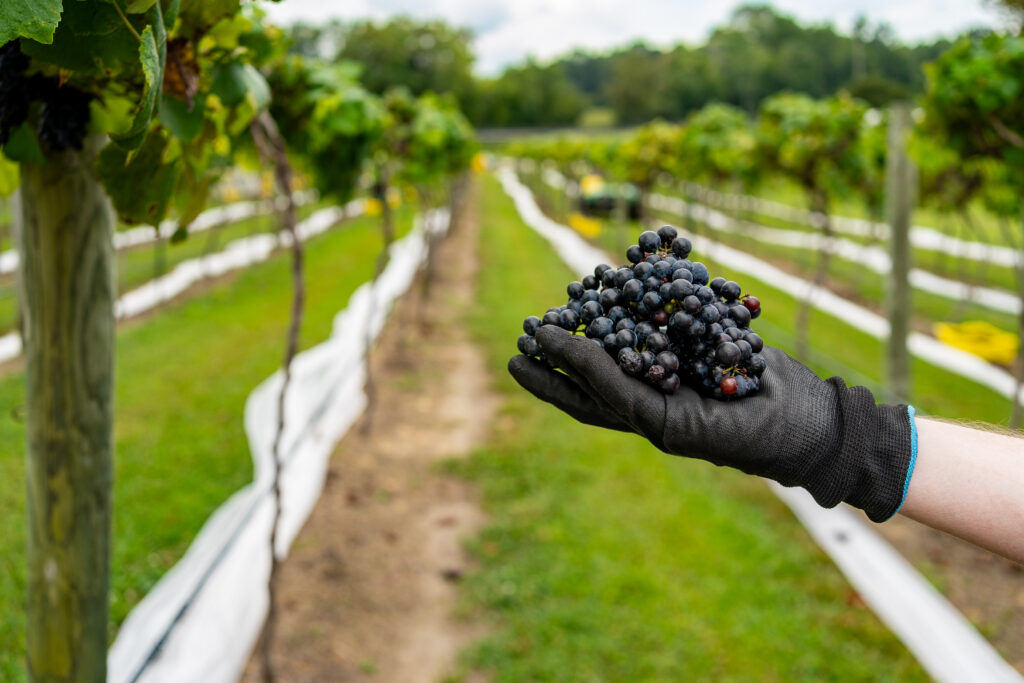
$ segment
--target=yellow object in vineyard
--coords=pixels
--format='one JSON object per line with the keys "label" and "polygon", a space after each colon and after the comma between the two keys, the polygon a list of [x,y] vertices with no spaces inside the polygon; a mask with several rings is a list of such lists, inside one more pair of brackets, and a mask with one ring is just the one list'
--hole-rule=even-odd
{"label": "yellow object in vineyard", "polygon": [[488,161],[486,155],[482,152],[477,152],[472,158],[470,166],[472,171],[479,174],[487,170],[488,166]]}
{"label": "yellow object in vineyard", "polygon": [[980,321],[967,321],[959,324],[947,323],[936,323],[934,327],[935,336],[941,341],[991,362],[1009,365],[1015,359],[1019,343],[1017,335],[1002,330],[986,322]]}
{"label": "yellow object in vineyard", "polygon": [[574,212],[569,215],[568,224],[577,232],[586,237],[592,238],[600,235],[603,227],[601,221],[596,219],[590,218],[578,212]]}
{"label": "yellow object in vineyard", "polygon": [[376,198],[366,198],[364,201],[364,214],[368,216],[377,216],[381,215],[383,208],[380,200]]}
{"label": "yellow object in vineyard", "polygon": [[583,177],[580,182],[580,193],[586,197],[603,191],[605,187],[605,180],[600,176],[595,174],[591,174]]}

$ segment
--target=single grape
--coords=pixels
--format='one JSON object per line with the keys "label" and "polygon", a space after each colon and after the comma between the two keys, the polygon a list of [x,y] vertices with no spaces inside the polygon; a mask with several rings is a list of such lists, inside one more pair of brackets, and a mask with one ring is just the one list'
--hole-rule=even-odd
{"label": "single grape", "polygon": [[602,286],[606,288],[614,287],[617,273],[616,271],[609,268],[609,269],[604,271],[600,279]]}
{"label": "single grape", "polygon": [[611,270],[611,266],[602,263],[595,266],[594,271],[594,275],[598,280],[602,279],[605,272]]}
{"label": "single grape", "polygon": [[766,370],[766,362],[763,356],[755,352],[746,363],[748,371],[755,376],[759,376]]}
{"label": "single grape", "polygon": [[637,302],[641,300],[645,292],[642,281],[637,279],[632,279],[625,283],[621,291],[625,299],[629,302]]}
{"label": "single grape", "polygon": [[653,265],[652,271],[652,275],[660,279],[668,278],[672,272],[672,265],[666,260],[661,260]]}
{"label": "single grape", "polygon": [[599,292],[595,289],[586,289],[584,293],[580,300],[581,302],[586,303],[592,301],[598,301],[599,297]]}
{"label": "single grape", "polygon": [[672,352],[667,350],[657,354],[656,358],[656,362],[664,368],[669,373],[675,373],[679,368],[679,363],[678,356]]}
{"label": "single grape", "polygon": [[748,325],[751,319],[749,310],[745,306],[739,305],[735,305],[729,308],[729,317],[736,321],[737,325],[741,327],[744,327]]}
{"label": "single grape", "polygon": [[636,264],[633,268],[633,273],[636,278],[642,281],[643,280],[650,276],[653,269],[653,265],[645,261]]}
{"label": "single grape", "polygon": [[645,375],[647,379],[653,383],[657,383],[664,379],[667,374],[664,368],[656,363],[649,368],[648,368]]}
{"label": "single grape", "polygon": [[735,345],[739,348],[741,355],[741,359],[745,360],[749,359],[752,355],[752,351],[751,346],[748,342],[743,339],[735,341]]}
{"label": "single grape", "polygon": [[666,247],[670,247],[678,235],[678,231],[672,226],[668,225],[663,225],[657,232],[663,246]]}
{"label": "single grape", "polygon": [[617,339],[616,334],[611,333],[603,337],[602,341],[604,345],[605,350],[612,354],[616,354],[620,347],[617,343]]}
{"label": "single grape", "polygon": [[635,329],[637,323],[630,317],[624,317],[615,323],[615,331],[629,330],[631,331]]}
{"label": "single grape", "polygon": [[637,264],[643,261],[644,255],[642,249],[637,245],[632,245],[627,249],[626,254],[627,260],[631,263]]}
{"label": "single grape", "polygon": [[715,295],[712,289],[706,286],[702,286],[697,289],[695,294],[702,304],[709,304],[715,299]]}
{"label": "single grape", "polygon": [[568,331],[574,331],[580,326],[580,318],[578,314],[571,310],[565,310],[560,313],[561,326]]}
{"label": "single grape", "polygon": [[623,306],[614,306],[606,312],[606,316],[612,320],[616,324],[621,320],[629,318],[631,313]]}
{"label": "single grape", "polygon": [[645,342],[647,349],[656,354],[661,352],[667,350],[670,344],[668,337],[664,334],[660,332],[653,332],[647,336]]}
{"label": "single grape", "polygon": [[695,283],[703,285],[708,283],[709,276],[708,271],[705,265],[699,262],[693,262],[690,268]]}
{"label": "single grape", "polygon": [[609,310],[614,307],[627,303],[620,290],[613,288],[606,288],[600,292],[598,301],[605,310]]}
{"label": "single grape", "polygon": [[582,283],[585,289],[590,290],[596,290],[600,287],[600,282],[597,277],[589,274],[582,278]]}
{"label": "single grape", "polygon": [[633,279],[633,273],[631,269],[623,267],[616,270],[615,277],[614,286],[621,290],[627,282]]}
{"label": "single grape", "polygon": [[634,348],[637,343],[637,337],[634,331],[627,329],[622,329],[615,333],[617,346],[621,348]]}
{"label": "single grape", "polygon": [[614,329],[614,325],[610,319],[603,316],[601,316],[594,319],[588,326],[586,330],[586,336],[592,338],[603,339],[608,335],[612,333]]}
{"label": "single grape", "polygon": [[685,266],[681,266],[677,264],[677,266],[673,272],[671,278],[673,281],[684,280],[689,283],[693,283],[693,273]]}
{"label": "single grape", "polygon": [[584,303],[581,309],[580,314],[581,319],[584,324],[588,324],[603,314],[603,310],[600,304],[596,301],[589,301]]}
{"label": "single grape", "polygon": [[655,291],[650,291],[644,295],[642,302],[652,312],[657,309],[662,305],[662,300],[659,294]]}
{"label": "single grape", "polygon": [[658,291],[662,283],[662,280],[653,275],[651,275],[642,282],[646,291]]}
{"label": "single grape", "polygon": [[678,237],[673,240],[671,247],[674,254],[680,258],[685,259],[691,251],[692,247],[690,240],[684,237]]}
{"label": "single grape", "polygon": [[758,298],[751,295],[746,295],[742,301],[743,305],[747,308],[751,315],[751,318],[757,318],[760,314],[761,311],[760,302]]}
{"label": "single grape", "polygon": [[623,347],[618,351],[617,360],[620,367],[626,374],[635,377],[641,377],[645,370],[642,355],[631,348]]}
{"label": "single grape", "polygon": [[684,311],[691,314],[696,314],[701,310],[702,305],[699,299],[693,295],[689,295],[684,298],[681,303]]}
{"label": "single grape", "polygon": [[660,327],[666,325],[668,321],[668,313],[664,310],[656,310],[651,316],[652,322]]}
{"label": "single grape", "polygon": [[700,317],[702,321],[709,325],[713,323],[718,323],[720,316],[718,309],[711,305],[704,305],[700,311]]}
{"label": "single grape", "polygon": [[694,338],[700,338],[706,333],[706,325],[699,319],[694,321],[687,331],[687,335]]}
{"label": "single grape", "polygon": [[573,300],[579,300],[583,296],[585,289],[583,285],[577,281],[569,283],[567,290],[568,296]]}
{"label": "single grape", "polygon": [[762,338],[757,334],[753,332],[747,332],[743,337],[750,345],[754,353],[758,353],[762,350],[764,346]]}
{"label": "single grape", "polygon": [[725,278],[721,277],[716,277],[710,281],[709,285],[713,291],[716,295],[720,295],[722,290],[723,286],[726,282]]}
{"label": "single grape", "polygon": [[545,313],[542,319],[542,325],[550,325],[561,326],[562,320],[560,311],[555,310],[550,310]]}
{"label": "single grape", "polygon": [[733,326],[726,328],[725,333],[729,335],[732,339],[734,341],[744,338],[745,332],[735,326],[735,322],[733,320]]}
{"label": "single grape", "polygon": [[715,360],[723,366],[728,367],[732,367],[740,360],[741,354],[740,348],[732,341],[721,343],[717,348],[715,354]]}
{"label": "single grape", "polygon": [[738,389],[737,380],[733,377],[724,377],[721,381],[719,386],[723,394],[730,396],[736,394]]}
{"label": "single grape", "polygon": [[661,239],[658,234],[652,231],[644,231],[640,236],[638,242],[640,248],[647,253],[657,252],[661,245]]}
{"label": "single grape", "polygon": [[541,319],[537,316],[530,315],[523,321],[523,329],[526,334],[532,336],[536,334],[537,329],[539,329],[542,324]]}
{"label": "single grape", "polygon": [[741,291],[740,285],[733,281],[728,281],[721,287],[721,294],[726,300],[731,301],[738,299],[740,295]]}

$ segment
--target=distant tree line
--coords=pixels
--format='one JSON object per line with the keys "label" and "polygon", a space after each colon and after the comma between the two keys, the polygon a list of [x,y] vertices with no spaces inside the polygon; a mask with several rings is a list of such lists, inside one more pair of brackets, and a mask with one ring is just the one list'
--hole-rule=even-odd
{"label": "distant tree line", "polygon": [[724,102],[754,113],[764,99],[779,91],[795,91],[819,98],[843,90],[876,106],[924,91],[923,65],[937,58],[953,44],[948,39],[914,45],[900,44],[887,24],[871,26],[862,18],[850,35],[840,34],[830,24],[804,25],[762,3],[740,7],[725,25],[715,28],[704,45],[693,47],[681,43],[664,50],[637,43],[606,53],[575,52],[545,64],[532,60],[507,68],[498,78],[473,77],[472,33],[435,21],[418,21],[403,16],[385,23],[364,22],[293,27],[291,34],[296,52],[362,63],[364,86],[378,93],[397,83],[407,86],[415,95],[428,90],[453,95],[474,124],[481,127],[559,126],[577,124],[587,112],[604,111],[609,122],[632,125],[658,117],[678,121],[712,101]]}

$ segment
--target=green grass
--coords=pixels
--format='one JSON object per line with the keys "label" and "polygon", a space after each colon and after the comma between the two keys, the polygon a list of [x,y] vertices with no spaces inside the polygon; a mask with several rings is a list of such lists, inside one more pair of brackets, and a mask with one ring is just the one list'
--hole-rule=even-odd
{"label": "green grass", "polygon": [[455,468],[481,486],[491,523],[471,547],[482,566],[463,584],[466,609],[481,611],[494,626],[493,634],[466,655],[465,667],[487,669],[496,681],[863,680],[925,680],[925,676],[910,655],[867,609],[850,605],[851,592],[845,580],[761,481],[703,463],[669,457],[633,436],[586,427],[524,393],[504,371],[523,317],[558,300],[571,275],[543,240],[526,228],[492,179],[485,180],[482,210],[487,229],[473,330],[488,355],[504,404],[487,446]]}
{"label": "green grass", "polygon": [[[167,272],[183,261],[219,251],[229,242],[244,237],[279,229],[280,221],[276,214],[271,213],[246,219],[214,228],[191,236],[183,242],[176,244],[163,243],[164,257],[162,274]],[[157,262],[159,245],[154,244],[119,250],[117,254],[117,269],[118,291],[123,294],[154,278],[157,274]],[[17,320],[16,275],[9,274],[0,277],[0,334],[13,329]],[[297,211],[300,220],[326,205],[322,202],[300,206]]]}
{"label": "green grass", "polygon": [[[199,295],[173,303],[149,318],[123,326],[118,333],[116,403],[116,439],[111,610],[114,624],[118,623],[182,554],[207,517],[232,493],[251,480],[252,466],[242,421],[244,403],[249,392],[278,367],[283,351],[291,293],[288,253],[282,251],[265,263],[227,277]],[[0,404],[8,407],[0,421],[0,543],[0,681],[23,680],[25,500],[22,426],[13,416],[23,401],[24,377],[19,373],[0,378]],[[305,348],[329,336],[333,315],[344,307],[353,290],[371,276],[380,241],[375,219],[361,218],[309,241],[306,252],[306,308],[301,341]],[[398,226],[406,232],[411,224],[409,211],[402,209]]]}

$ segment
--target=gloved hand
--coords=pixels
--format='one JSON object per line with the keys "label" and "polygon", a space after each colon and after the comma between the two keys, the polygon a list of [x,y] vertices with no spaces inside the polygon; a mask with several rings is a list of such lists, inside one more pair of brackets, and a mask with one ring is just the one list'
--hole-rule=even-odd
{"label": "gloved hand", "polygon": [[[535,335],[548,363],[519,355],[509,361],[509,371],[524,388],[584,423],[639,434],[667,453],[705,460],[808,490],[822,507],[832,507],[843,501],[862,509],[876,523],[890,518],[901,506],[912,469],[916,446],[912,407],[877,405],[866,387],[847,388],[841,377],[822,381],[813,372],[778,349],[767,347],[761,352],[768,364],[757,394],[730,402],[703,397],[685,385],[669,396],[622,372],[614,360],[590,340],[551,326],[543,326]],[[552,370],[548,362],[566,373]]]}

